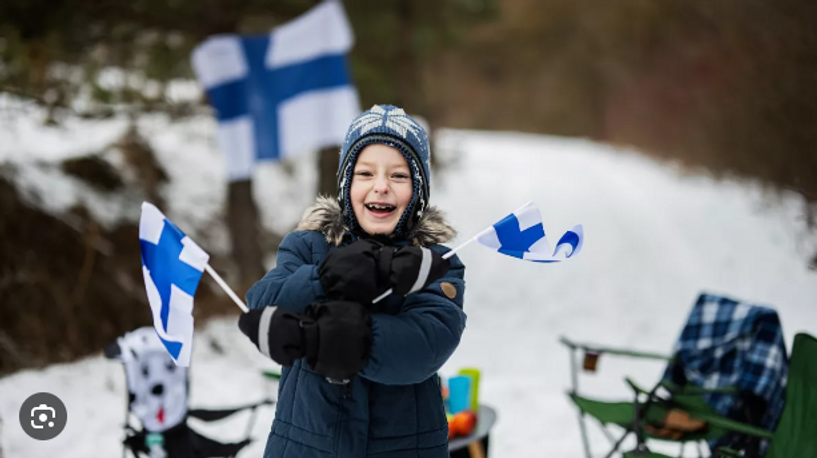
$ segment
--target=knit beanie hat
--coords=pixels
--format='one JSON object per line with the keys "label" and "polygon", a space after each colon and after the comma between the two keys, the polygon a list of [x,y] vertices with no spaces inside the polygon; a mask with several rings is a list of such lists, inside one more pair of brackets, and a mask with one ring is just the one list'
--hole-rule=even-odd
{"label": "knit beanie hat", "polygon": [[393,147],[402,153],[411,171],[413,186],[412,198],[396,227],[394,234],[399,237],[406,236],[418,221],[427,207],[429,198],[430,152],[428,137],[424,129],[402,109],[391,105],[376,105],[355,119],[350,126],[340,153],[340,163],[337,175],[338,187],[338,198],[346,224],[351,231],[359,228],[350,200],[350,190],[355,163],[361,150],[367,145],[377,143]]}

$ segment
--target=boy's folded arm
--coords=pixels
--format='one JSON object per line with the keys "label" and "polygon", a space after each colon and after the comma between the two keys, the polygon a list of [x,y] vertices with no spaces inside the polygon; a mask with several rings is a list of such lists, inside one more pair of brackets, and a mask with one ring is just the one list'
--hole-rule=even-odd
{"label": "boy's folded arm", "polygon": [[465,327],[466,316],[463,310],[464,268],[457,258],[453,258],[452,267],[447,276],[422,291],[407,296],[401,312],[396,315],[372,314],[372,333],[373,337],[368,364],[359,374],[365,378],[378,383],[393,385],[404,385],[422,382],[436,373],[448,359],[457,347]]}
{"label": "boy's folded arm", "polygon": [[304,233],[294,232],[286,235],[278,250],[276,267],[270,271],[250,288],[246,295],[247,305],[252,309],[262,308],[270,305],[274,305],[298,313],[302,314],[310,303],[324,298],[324,292],[319,280],[317,266],[311,262],[311,249],[304,237]]}

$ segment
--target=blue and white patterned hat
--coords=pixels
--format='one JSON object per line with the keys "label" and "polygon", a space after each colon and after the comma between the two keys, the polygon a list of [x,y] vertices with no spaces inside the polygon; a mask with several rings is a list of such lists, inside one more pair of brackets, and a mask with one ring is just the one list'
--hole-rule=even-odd
{"label": "blue and white patterned hat", "polygon": [[355,119],[350,126],[340,153],[340,163],[337,175],[338,181],[338,198],[347,226],[353,230],[359,227],[352,209],[350,199],[350,188],[355,164],[360,151],[367,145],[377,143],[393,147],[402,153],[410,167],[413,183],[413,192],[411,201],[395,228],[395,236],[405,236],[420,218],[427,207],[429,198],[430,156],[430,149],[428,137],[422,126],[405,113],[403,109],[390,105],[376,105]]}

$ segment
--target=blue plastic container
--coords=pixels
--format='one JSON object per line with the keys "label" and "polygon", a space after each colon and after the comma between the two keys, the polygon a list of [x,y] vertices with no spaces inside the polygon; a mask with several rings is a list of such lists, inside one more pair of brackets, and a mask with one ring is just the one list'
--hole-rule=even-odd
{"label": "blue plastic container", "polygon": [[456,414],[469,408],[471,399],[470,393],[471,387],[471,378],[467,376],[457,376],[449,378],[448,382],[449,394],[448,404],[449,408],[449,413]]}

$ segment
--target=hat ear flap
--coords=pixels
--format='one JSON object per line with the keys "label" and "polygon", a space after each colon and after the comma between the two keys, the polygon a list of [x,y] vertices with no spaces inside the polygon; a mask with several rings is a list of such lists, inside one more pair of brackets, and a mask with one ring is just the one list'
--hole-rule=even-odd
{"label": "hat ear flap", "polygon": [[338,181],[337,199],[341,210],[341,214],[346,225],[351,229],[355,229],[356,223],[353,213],[349,207],[349,198],[351,175],[350,170],[353,166],[354,160],[350,160],[343,168],[339,170]]}
{"label": "hat ear flap", "polygon": [[395,232],[401,235],[408,236],[411,232],[419,223],[426,208],[428,202],[425,189],[424,180],[420,167],[415,158],[406,154],[406,159],[409,163],[412,171],[413,183],[414,182],[412,199],[408,207],[395,228]]}

